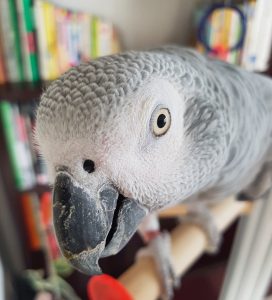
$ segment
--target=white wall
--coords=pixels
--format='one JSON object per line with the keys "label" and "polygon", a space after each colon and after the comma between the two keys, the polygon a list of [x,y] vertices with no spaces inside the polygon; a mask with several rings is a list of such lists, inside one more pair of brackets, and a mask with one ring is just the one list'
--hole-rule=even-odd
{"label": "white wall", "polygon": [[207,0],[75,0],[50,0],[55,3],[70,8],[89,12],[105,18],[113,22],[116,26],[120,35],[122,45],[124,49],[140,49],[152,47],[167,43],[178,43],[187,44],[192,33],[192,27],[193,23],[192,16],[197,3],[207,2]]}

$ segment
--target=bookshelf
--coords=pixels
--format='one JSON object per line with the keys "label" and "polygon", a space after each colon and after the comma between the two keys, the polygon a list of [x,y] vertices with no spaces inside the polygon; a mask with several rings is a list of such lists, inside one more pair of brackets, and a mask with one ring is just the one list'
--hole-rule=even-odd
{"label": "bookshelf", "polygon": [[22,103],[25,102],[25,103],[32,99],[38,100],[42,92],[46,87],[49,83],[50,82],[39,82],[35,83],[24,82],[20,83],[10,83],[2,85],[0,85],[0,101],[7,100],[11,102],[18,102],[18,101]]}
{"label": "bookshelf", "polygon": [[[37,266],[41,266],[35,260],[31,258],[32,253],[29,252],[27,231],[25,227],[25,223],[21,212],[22,210],[20,198],[23,192],[36,192],[39,194],[50,190],[49,186],[45,186],[37,185],[30,189],[27,189],[23,191],[19,191],[15,186],[14,179],[14,174],[12,173],[10,156],[8,150],[7,143],[2,122],[0,122],[0,153],[1,175],[5,192],[8,201],[7,205],[10,210],[11,216],[14,221],[16,229],[18,230],[18,235],[19,243],[21,250],[17,249],[23,253],[24,265],[25,268],[29,268]],[[28,90],[28,85],[21,84],[20,88],[16,85],[0,86],[0,97],[11,102],[19,102],[21,101],[17,99],[22,99],[21,102],[25,103],[34,96],[34,98],[38,98],[41,92],[41,89],[34,89]],[[2,91],[6,91],[3,94]],[[28,96],[32,96],[30,99]]]}
{"label": "bookshelf", "polygon": [[[14,187],[14,178],[10,167],[11,163],[10,162],[10,157],[7,149],[5,136],[3,131],[3,127],[1,123],[0,130],[0,159],[2,178],[5,189],[5,192],[8,196],[10,203],[11,208],[15,208],[17,207],[18,199],[18,193]],[[21,217],[19,213],[18,209],[11,209],[11,210],[14,215],[14,220],[18,221],[18,223],[21,223]]]}

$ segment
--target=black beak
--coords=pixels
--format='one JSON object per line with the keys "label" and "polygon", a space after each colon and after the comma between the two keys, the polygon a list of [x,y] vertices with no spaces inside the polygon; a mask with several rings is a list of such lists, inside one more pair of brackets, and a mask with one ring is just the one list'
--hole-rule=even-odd
{"label": "black beak", "polygon": [[135,200],[122,197],[114,187],[110,185],[104,185],[98,191],[90,193],[82,187],[66,172],[60,172],[57,176],[55,182],[53,200],[53,217],[55,230],[59,245],[63,254],[71,263],[74,267],[87,274],[97,274],[101,272],[98,262],[99,258],[112,255],[118,253],[127,243],[136,230],[141,221],[148,212],[145,208],[137,204]]}

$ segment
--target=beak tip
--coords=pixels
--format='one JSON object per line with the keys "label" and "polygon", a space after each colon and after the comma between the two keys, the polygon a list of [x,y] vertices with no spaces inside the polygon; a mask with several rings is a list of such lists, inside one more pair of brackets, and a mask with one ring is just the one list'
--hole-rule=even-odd
{"label": "beak tip", "polygon": [[101,253],[104,248],[104,242],[103,242],[96,246],[98,247],[91,249],[87,249],[77,254],[68,255],[70,254],[68,253],[63,253],[66,258],[74,267],[75,268],[81,272],[90,275],[97,275],[102,274],[101,268],[100,267],[98,263]]}

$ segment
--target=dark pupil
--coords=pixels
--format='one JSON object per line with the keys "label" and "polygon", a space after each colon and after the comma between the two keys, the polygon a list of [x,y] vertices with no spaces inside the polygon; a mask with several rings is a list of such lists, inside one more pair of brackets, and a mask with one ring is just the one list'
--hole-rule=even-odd
{"label": "dark pupil", "polygon": [[166,122],[166,116],[163,114],[161,114],[158,116],[157,123],[158,128],[163,128],[165,126]]}
{"label": "dark pupil", "polygon": [[91,160],[85,160],[83,164],[83,167],[86,172],[90,173],[94,172],[95,168],[95,165],[93,161]]}

